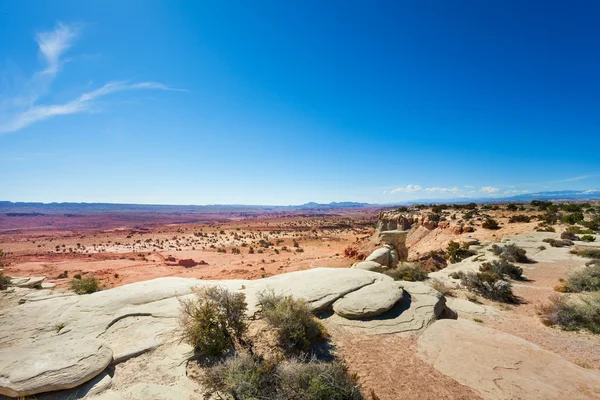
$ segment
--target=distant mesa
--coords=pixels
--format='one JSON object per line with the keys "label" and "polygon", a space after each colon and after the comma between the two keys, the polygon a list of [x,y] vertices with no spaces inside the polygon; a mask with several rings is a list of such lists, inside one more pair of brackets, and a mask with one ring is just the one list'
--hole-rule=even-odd
{"label": "distant mesa", "polygon": [[24,212],[10,212],[5,214],[7,215],[5,216],[12,217],[30,217],[41,216],[45,215],[43,213],[35,212],[28,213]]}

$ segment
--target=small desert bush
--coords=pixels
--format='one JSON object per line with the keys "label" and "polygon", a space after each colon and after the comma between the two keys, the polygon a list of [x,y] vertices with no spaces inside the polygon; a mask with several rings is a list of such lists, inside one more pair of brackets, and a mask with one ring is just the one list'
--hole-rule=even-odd
{"label": "small desert bush", "polygon": [[557,325],[566,330],[575,330],[586,329],[595,334],[600,334],[600,292],[594,292],[580,296],[571,297],[556,295],[552,296],[549,303],[538,306],[537,310],[542,319],[545,324],[550,326]]}
{"label": "small desert bush", "polygon": [[358,388],[357,375],[349,373],[345,364],[336,361],[328,363],[318,361],[313,358],[308,360],[302,359],[293,359],[288,362],[281,363],[276,370],[281,381],[279,391],[275,399],[279,400],[359,400],[363,398]]}
{"label": "small desert bush", "polygon": [[561,217],[561,221],[564,223],[571,224],[576,224],[583,221],[584,217],[582,212],[575,212],[570,214],[566,214]]}
{"label": "small desert bush", "polygon": [[470,290],[482,296],[491,300],[509,303],[516,303],[518,298],[513,294],[511,283],[498,278],[497,274],[491,274],[487,272],[482,272],[476,273],[472,272],[462,273],[455,275],[461,279],[461,284]]}
{"label": "small desert bush", "polygon": [[523,269],[503,259],[504,260],[496,261],[496,260],[484,263],[480,267],[480,272],[482,272],[496,275],[499,279],[503,279],[507,276],[513,279],[517,280],[522,278]]}
{"label": "small desert bush", "polygon": [[575,234],[593,234],[594,232],[593,230],[589,229],[584,229],[578,226],[569,226],[567,229],[567,231]]}
{"label": "small desert bush", "polygon": [[241,353],[229,358],[217,364],[206,369],[204,374],[200,377],[200,382],[205,389],[207,395],[216,395],[220,398],[245,399],[271,399],[275,397],[278,385],[278,379],[275,373],[277,364],[270,361],[262,361],[245,353]]}
{"label": "small desert bush", "polygon": [[551,226],[547,226],[541,225],[537,227],[536,231],[539,232],[555,232],[555,228]]}
{"label": "small desert bush", "polygon": [[469,250],[469,246],[466,242],[461,246],[458,242],[450,241],[446,249],[446,258],[452,263],[456,263],[466,258],[475,254],[475,253]]}
{"label": "small desert bush", "polygon": [[240,342],[243,334],[247,328],[244,318],[247,305],[244,294],[232,292],[217,286],[193,288],[194,298],[180,300],[181,305],[180,326],[183,332],[183,337],[194,349],[199,354],[210,356],[219,356],[225,353],[233,347],[236,341]]}
{"label": "small desert bush", "polygon": [[509,218],[509,223],[526,223],[530,222],[531,218],[529,216],[525,215],[514,215]]}
{"label": "small desert bush", "polygon": [[600,265],[590,265],[579,271],[573,273],[568,276],[566,280],[566,285],[570,291],[574,292],[591,291],[600,291]]}
{"label": "small desert bush", "polygon": [[0,272],[0,290],[6,290],[8,286],[11,282],[11,279],[2,272]]}
{"label": "small desert bush", "polygon": [[589,242],[593,242],[595,241],[595,237],[591,235],[587,234],[582,236],[581,236],[580,240],[583,241]]}
{"label": "small desert bush", "polygon": [[574,243],[570,240],[565,239],[565,240],[547,238],[542,241],[551,245],[549,246],[556,247],[565,247],[574,245]]}
{"label": "small desert bush", "polygon": [[279,345],[288,353],[308,352],[312,344],[326,337],[327,333],[324,327],[314,316],[308,305],[302,300],[295,299],[290,296],[283,296],[277,295],[271,290],[266,290],[258,294],[258,300],[259,304],[262,308],[262,315],[268,324],[276,329]]}
{"label": "small desert bush", "polygon": [[438,279],[433,279],[431,283],[432,288],[439,292],[441,294],[445,296],[450,296],[450,297],[454,296],[452,289],[447,286],[442,280]]}
{"label": "small desert bush", "polygon": [[500,228],[498,223],[497,221],[493,219],[488,217],[482,223],[482,228],[486,229],[495,230],[499,229]]}
{"label": "small desert bush", "polygon": [[573,241],[577,241],[581,239],[575,234],[571,232],[567,231],[566,231],[562,233],[561,234],[561,239],[562,239]]}
{"label": "small desert bush", "polygon": [[294,358],[288,361],[263,360],[246,354],[239,354],[207,369],[201,379],[201,383],[209,395],[216,395],[222,399],[226,398],[231,399],[310,400],[361,400],[362,396],[358,388],[357,377],[349,373],[346,366],[339,362],[321,362],[313,358]]}
{"label": "small desert bush", "polygon": [[519,262],[524,263],[530,261],[526,255],[526,250],[514,244],[509,244],[503,247],[493,244],[491,250],[495,255],[499,256],[501,260],[512,262]]}
{"label": "small desert bush", "polygon": [[600,259],[600,249],[592,248],[579,248],[569,251],[573,254],[575,254],[582,257],[596,259]]}
{"label": "small desert bush", "polygon": [[78,294],[90,294],[101,290],[100,285],[96,277],[92,276],[81,277],[81,275],[76,275],[70,282],[70,286],[71,290]]}
{"label": "small desert bush", "polygon": [[399,264],[396,268],[387,270],[383,273],[391,277],[395,280],[414,281],[422,281],[428,278],[428,272],[419,265],[413,265]]}

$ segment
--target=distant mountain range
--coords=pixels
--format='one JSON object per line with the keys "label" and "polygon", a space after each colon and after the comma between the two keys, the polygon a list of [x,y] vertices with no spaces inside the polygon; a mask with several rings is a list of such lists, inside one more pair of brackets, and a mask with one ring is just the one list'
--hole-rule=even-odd
{"label": "distant mountain range", "polygon": [[318,211],[330,211],[347,209],[389,207],[422,203],[428,204],[437,203],[466,203],[470,202],[485,203],[514,202],[528,202],[534,199],[564,201],[600,200],[600,190],[564,190],[521,194],[509,197],[491,198],[460,198],[438,199],[425,199],[393,204],[377,204],[354,202],[343,202],[321,203],[311,202],[300,205],[281,206],[255,205],[148,205],[136,204],[90,203],[48,203],[0,201],[0,213],[9,216],[40,215],[39,213],[55,214],[60,213],[123,213],[132,212],[204,214],[209,213],[228,213],[269,212]]}

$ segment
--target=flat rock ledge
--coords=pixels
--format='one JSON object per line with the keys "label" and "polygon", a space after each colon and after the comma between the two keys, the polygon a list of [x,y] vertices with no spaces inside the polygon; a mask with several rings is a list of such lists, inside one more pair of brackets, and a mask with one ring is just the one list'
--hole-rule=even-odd
{"label": "flat rock ledge", "polygon": [[112,350],[101,341],[89,338],[84,340],[48,341],[38,343],[34,346],[5,348],[0,350],[0,394],[13,397],[26,396],[38,393],[42,391],[50,391],[73,388],[86,382],[102,372],[113,360]]}
{"label": "flat rock ledge", "polygon": [[377,282],[350,293],[334,302],[333,309],[335,313],[345,318],[352,319],[357,319],[371,317],[379,315],[391,309],[403,296],[403,290],[398,285],[393,282]]}
{"label": "flat rock ledge", "polygon": [[420,357],[440,372],[477,391],[486,399],[529,399],[533,400],[560,399],[600,399],[600,376],[598,372],[585,369],[524,339],[503,332],[497,331],[467,320],[458,320],[439,320],[432,324],[418,339],[418,351]]}

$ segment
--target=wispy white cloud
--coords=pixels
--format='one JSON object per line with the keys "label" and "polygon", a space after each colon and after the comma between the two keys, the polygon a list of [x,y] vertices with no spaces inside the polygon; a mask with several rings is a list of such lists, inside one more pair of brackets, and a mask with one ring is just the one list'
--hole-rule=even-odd
{"label": "wispy white cloud", "polygon": [[456,187],[449,187],[451,188],[443,187],[433,187],[425,188],[426,193],[427,192],[436,193],[458,193],[462,191],[459,188],[455,186]]}
{"label": "wispy white cloud", "polygon": [[480,192],[482,192],[492,194],[499,192],[500,189],[496,187],[489,186],[485,186],[480,188]]}
{"label": "wispy white cloud", "polygon": [[132,83],[127,81],[115,82],[110,82],[94,90],[82,94],[70,101],[59,104],[50,104],[42,105],[36,104],[41,96],[45,94],[52,81],[65,61],[63,57],[75,40],[79,29],[77,25],[70,25],[58,23],[53,31],[37,33],[36,39],[41,57],[45,60],[46,66],[42,71],[35,73],[27,84],[23,85],[22,92],[12,97],[5,96],[0,106],[0,134],[19,131],[30,125],[56,116],[74,114],[89,111],[96,99],[119,92],[135,90],[154,90],[185,91],[187,90],[173,88],[162,83],[153,81]]}
{"label": "wispy white cloud", "polygon": [[40,54],[43,56],[47,63],[47,68],[41,73],[55,75],[62,65],[61,57],[71,46],[76,37],[78,29],[76,25],[69,25],[59,22],[53,31],[47,32],[41,32],[37,33],[36,38],[39,48]]}
{"label": "wispy white cloud", "polygon": [[418,185],[414,185],[410,184],[403,187],[399,187],[392,190],[389,192],[392,194],[405,192],[406,193],[418,192],[422,190],[422,187]]}

